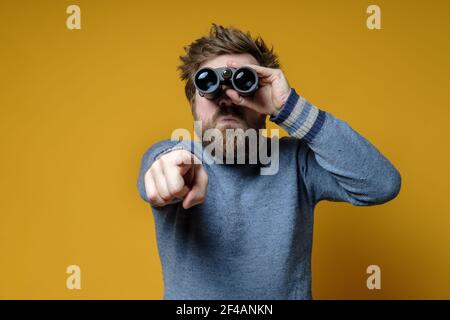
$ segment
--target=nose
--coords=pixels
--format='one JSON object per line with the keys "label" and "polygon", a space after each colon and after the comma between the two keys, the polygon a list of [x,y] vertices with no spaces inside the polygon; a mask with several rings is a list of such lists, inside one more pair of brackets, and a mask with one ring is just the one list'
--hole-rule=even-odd
{"label": "nose", "polygon": [[223,85],[219,96],[217,99],[217,104],[221,107],[225,107],[233,105],[232,101],[231,100],[228,96],[225,91],[228,87],[224,85]]}

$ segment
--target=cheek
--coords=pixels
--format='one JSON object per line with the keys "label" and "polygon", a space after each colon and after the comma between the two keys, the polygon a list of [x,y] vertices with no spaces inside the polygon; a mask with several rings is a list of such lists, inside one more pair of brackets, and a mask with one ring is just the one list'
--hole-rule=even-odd
{"label": "cheek", "polygon": [[201,97],[196,99],[196,106],[195,111],[196,109],[196,115],[199,121],[200,120],[209,122],[216,111],[216,105],[208,99],[202,98]]}

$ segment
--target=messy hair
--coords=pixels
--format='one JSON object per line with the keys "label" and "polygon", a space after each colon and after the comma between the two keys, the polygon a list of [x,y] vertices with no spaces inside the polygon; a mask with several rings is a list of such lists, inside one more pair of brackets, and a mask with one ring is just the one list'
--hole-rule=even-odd
{"label": "messy hair", "polygon": [[192,105],[195,95],[195,86],[193,82],[193,76],[202,63],[217,56],[225,54],[240,54],[247,53],[253,56],[258,62],[262,66],[270,68],[280,68],[278,57],[273,51],[273,46],[269,49],[261,37],[253,38],[249,32],[245,33],[238,29],[233,27],[224,27],[213,23],[210,29],[209,35],[200,38],[196,40],[189,45],[184,47],[185,52],[185,56],[180,56],[181,64],[178,68],[181,72],[180,77],[185,82],[185,93],[188,100]]}

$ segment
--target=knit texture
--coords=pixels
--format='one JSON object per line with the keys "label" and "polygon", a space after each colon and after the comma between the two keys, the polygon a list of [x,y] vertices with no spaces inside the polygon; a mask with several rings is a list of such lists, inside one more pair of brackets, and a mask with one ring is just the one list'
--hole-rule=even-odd
{"label": "knit texture", "polygon": [[[279,171],[274,175],[260,175],[260,164],[203,164],[208,174],[209,180],[205,202],[185,211],[179,201],[161,208],[151,204],[156,228],[158,248],[163,271],[164,287],[164,299],[311,299],[311,258],[314,212],[315,205],[321,200],[342,201],[358,206],[382,204],[392,199],[400,192],[401,178],[399,172],[371,143],[355,131],[345,122],[327,112],[320,110],[298,94],[292,89],[287,101],[278,114],[269,118],[286,130],[290,136],[279,139]],[[165,140],[152,146],[143,156],[138,182],[138,187],[141,197],[147,202],[143,175],[161,155],[175,148],[189,150],[200,159],[208,156],[199,142]]]}

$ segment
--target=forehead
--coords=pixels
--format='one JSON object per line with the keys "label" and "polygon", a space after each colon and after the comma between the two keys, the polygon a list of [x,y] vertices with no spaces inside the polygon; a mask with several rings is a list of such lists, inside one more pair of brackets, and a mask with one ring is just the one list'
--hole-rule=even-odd
{"label": "forehead", "polygon": [[224,67],[227,65],[227,60],[232,60],[244,65],[245,64],[250,64],[259,65],[258,61],[250,54],[245,53],[243,54],[230,54],[220,55],[210,59],[204,62],[200,67],[209,67],[213,68]]}

